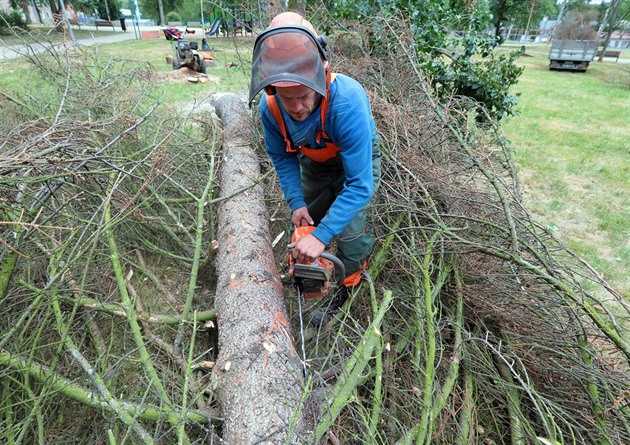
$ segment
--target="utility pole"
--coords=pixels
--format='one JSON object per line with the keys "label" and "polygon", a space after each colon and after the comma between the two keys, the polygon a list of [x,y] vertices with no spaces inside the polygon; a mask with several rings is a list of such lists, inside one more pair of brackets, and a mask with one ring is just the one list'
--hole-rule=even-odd
{"label": "utility pole", "polygon": [[133,19],[133,23],[134,33],[137,40],[141,40],[142,38],[141,32],[139,26],[139,20],[138,13],[139,13],[138,9],[137,0],[131,0],[130,3],[131,10]]}

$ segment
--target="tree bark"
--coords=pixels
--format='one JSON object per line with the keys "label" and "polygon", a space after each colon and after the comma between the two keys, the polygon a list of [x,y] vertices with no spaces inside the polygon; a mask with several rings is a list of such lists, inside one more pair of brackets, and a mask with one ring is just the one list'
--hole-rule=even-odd
{"label": "tree bark", "polygon": [[267,212],[263,200],[263,191],[260,185],[247,188],[260,177],[259,161],[251,147],[252,121],[243,102],[235,94],[213,95],[212,103],[223,122],[224,127],[222,162],[220,172],[220,195],[225,198],[218,210],[218,238],[217,269],[218,281],[215,303],[219,333],[219,356],[213,372],[217,380],[222,417],[224,421],[223,438],[229,445],[273,444],[299,444],[307,441],[301,400],[304,392],[301,362],[294,345],[283,297],[282,287],[272,252]]}
{"label": "tree bark", "polygon": [[613,0],[611,3],[610,9],[609,19],[607,23],[607,34],[603,46],[598,59],[598,63],[603,61],[604,54],[607,49],[610,42],[613,31],[616,24],[616,20],[621,0]]}
{"label": "tree bark", "polygon": [[26,23],[29,24],[33,24],[34,22],[30,12],[30,5],[28,0],[20,0],[20,6],[25,18]]}
{"label": "tree bark", "polygon": [[162,0],[158,0],[159,17],[160,21],[160,25],[164,26],[168,24],[167,23],[165,19],[164,11],[163,2]]}

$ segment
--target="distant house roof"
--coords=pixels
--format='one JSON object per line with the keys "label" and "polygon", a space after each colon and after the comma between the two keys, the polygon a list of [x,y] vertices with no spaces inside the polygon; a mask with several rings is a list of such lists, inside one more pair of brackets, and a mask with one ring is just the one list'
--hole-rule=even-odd
{"label": "distant house roof", "polygon": [[542,30],[550,30],[554,29],[559,22],[558,20],[542,19],[539,24],[539,29]]}

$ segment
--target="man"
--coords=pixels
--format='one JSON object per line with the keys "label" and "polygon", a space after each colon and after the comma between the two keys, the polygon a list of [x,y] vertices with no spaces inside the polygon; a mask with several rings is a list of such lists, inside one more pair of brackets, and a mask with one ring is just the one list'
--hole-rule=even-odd
{"label": "man", "polygon": [[325,39],[318,36],[310,22],[295,12],[285,12],[275,17],[268,28],[257,37],[254,48],[251,82],[249,96],[250,103],[260,91],[264,89],[264,96],[260,103],[260,110],[264,131],[265,147],[276,170],[286,201],[290,207],[292,224],[297,227],[305,222],[316,227],[312,233],[289,245],[296,260],[311,261],[319,257],[329,243],[336,237],[337,254],[347,270],[344,285],[328,307],[313,313],[310,319],[317,324],[322,321],[343,305],[352,287],[358,285],[374,245],[374,238],[367,224],[367,207],[380,182],[380,151],[369,101],[363,88],[356,80],[344,75],[331,73],[328,64]]}

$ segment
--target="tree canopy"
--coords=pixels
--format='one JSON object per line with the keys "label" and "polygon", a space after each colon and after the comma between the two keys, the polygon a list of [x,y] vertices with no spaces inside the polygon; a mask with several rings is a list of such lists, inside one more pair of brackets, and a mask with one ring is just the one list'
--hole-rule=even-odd
{"label": "tree canopy", "polygon": [[489,7],[493,17],[492,21],[495,31],[495,35],[499,36],[501,31],[501,27],[512,25],[522,29],[529,29],[536,28],[541,19],[545,16],[554,16],[557,12],[557,5],[555,0],[527,0],[523,1],[511,0],[489,0]]}

